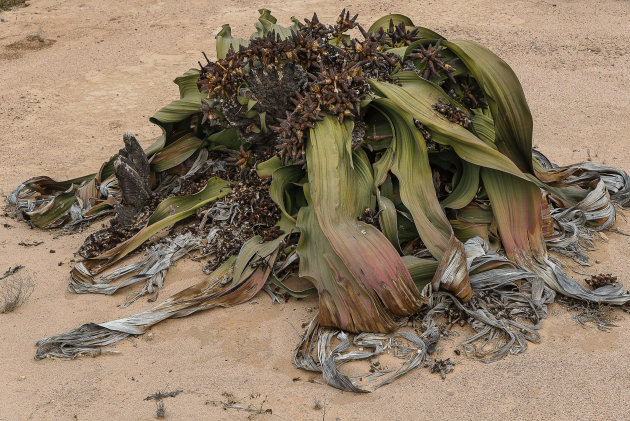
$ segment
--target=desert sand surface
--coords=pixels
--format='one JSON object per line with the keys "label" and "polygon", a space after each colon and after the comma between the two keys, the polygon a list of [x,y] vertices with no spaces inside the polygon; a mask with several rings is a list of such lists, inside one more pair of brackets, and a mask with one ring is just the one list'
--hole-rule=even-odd
{"label": "desert sand surface", "polygon": [[[628,419],[630,415],[630,316],[618,311],[617,327],[608,332],[579,326],[560,304],[553,304],[541,330],[542,343],[494,364],[485,364],[444,350],[442,357],[456,361],[455,371],[444,380],[425,369],[416,370],[371,394],[356,395],[307,381],[315,376],[293,367],[292,354],[317,298],[273,304],[263,292],[252,302],[228,309],[219,309],[161,323],[133,344],[124,342],[115,347],[121,354],[73,360],[33,360],[36,340],[75,328],[86,322],[102,322],[147,310],[153,305],[144,298],[124,310],[119,308],[125,293],[112,296],[70,294],[66,289],[73,256],[87,234],[102,226],[100,220],[83,233],[62,236],[58,231],[36,230],[0,214],[0,273],[14,265],[26,266],[21,273],[32,278],[36,286],[28,302],[13,313],[0,315],[0,420],[147,420],[155,418],[155,403],[143,399],[158,390],[183,390],[178,396],[165,399],[166,419],[350,420],[355,419]],[[534,117],[534,144],[554,161],[562,165],[590,159],[630,171],[630,1],[499,1],[493,0],[357,1],[139,1],[33,0],[27,8],[0,13],[0,192],[5,196],[24,179],[40,174],[63,180],[92,172],[121,147],[123,132],[133,132],[145,147],[160,133],[147,119],[159,108],[178,96],[173,79],[198,63],[202,51],[214,52],[214,37],[223,23],[231,23],[234,35],[248,37],[261,7],[269,8],[282,24],[292,16],[309,18],[314,10],[324,22],[332,22],[343,7],[350,7],[366,26],[386,13],[401,13],[449,38],[474,40],[489,47],[508,62],[521,80]],[[585,270],[591,273],[612,272],[630,289],[630,238],[610,232],[591,255],[600,262]],[[182,261],[167,274],[162,299],[198,281],[202,275],[198,264]],[[211,403],[226,400],[229,393],[240,406],[273,410],[257,415]],[[619,218],[616,228],[630,232],[630,224]],[[44,244],[26,248],[17,243],[37,240]],[[465,337],[449,339],[450,349]],[[325,408],[314,408],[316,399]]]}

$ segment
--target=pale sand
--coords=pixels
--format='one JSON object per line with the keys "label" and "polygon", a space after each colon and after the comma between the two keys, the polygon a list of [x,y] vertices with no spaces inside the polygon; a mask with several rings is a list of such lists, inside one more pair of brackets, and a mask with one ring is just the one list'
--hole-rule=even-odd
{"label": "pale sand", "polygon": [[[152,329],[153,340],[138,339],[136,348],[127,342],[116,347],[122,354],[70,361],[33,359],[36,340],[91,322],[120,318],[152,307],[145,299],[124,310],[117,308],[125,296],[75,295],[66,291],[71,258],[87,234],[101,226],[101,221],[82,234],[54,238],[55,233],[28,229],[23,223],[1,217],[12,229],[0,228],[0,272],[21,263],[37,285],[29,301],[14,313],[0,316],[0,420],[45,419],[153,419],[156,405],[142,399],[160,389],[184,389],[182,395],[165,399],[167,419],[245,419],[249,414],[215,407],[205,401],[224,400],[223,392],[232,393],[242,406],[256,404],[274,411],[257,419],[322,419],[323,411],[313,409],[315,398],[326,405],[325,419],[546,419],[620,419],[630,417],[630,378],[628,374],[630,319],[624,316],[610,333],[579,327],[559,304],[553,305],[542,330],[543,342],[525,353],[488,365],[445,351],[442,357],[457,361],[456,371],[445,380],[420,369],[370,395],[355,395],[306,381],[313,376],[292,366],[292,352],[316,298],[274,306],[264,293],[249,304],[201,313],[185,319],[167,321]],[[178,95],[172,79],[196,64],[201,50],[214,51],[214,36],[222,23],[231,22],[235,36],[249,36],[259,7],[268,7],[285,24],[291,15],[307,18],[315,9],[324,22],[331,22],[345,4],[335,1],[214,1],[156,2],[103,0],[98,2],[35,0],[29,7],[0,15],[6,22],[0,24],[0,190],[5,194],[29,176],[46,174],[61,180],[92,172],[121,146],[122,132],[133,131],[145,146],[160,132],[147,121],[154,111]],[[454,0],[351,3],[365,25],[386,13],[401,12],[450,38],[473,39],[491,48],[511,65],[523,83],[535,121],[535,144],[560,165],[586,160],[588,148],[594,161],[630,170],[630,3],[626,1],[515,1],[511,2]],[[630,288],[630,238],[611,233],[592,256],[600,260],[590,272],[613,272]],[[185,261],[169,272],[162,298],[200,280],[199,266]],[[45,244],[27,249],[17,245],[19,241],[43,240]],[[617,227],[630,232],[630,225],[621,221]],[[25,40],[35,34],[48,41]]]}

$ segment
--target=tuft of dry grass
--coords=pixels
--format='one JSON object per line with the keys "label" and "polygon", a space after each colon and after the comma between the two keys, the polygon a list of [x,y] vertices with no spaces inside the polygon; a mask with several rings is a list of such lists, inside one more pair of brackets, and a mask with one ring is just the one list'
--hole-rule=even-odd
{"label": "tuft of dry grass", "polygon": [[9,313],[14,311],[23,304],[24,304],[34,290],[34,283],[31,278],[14,276],[0,281],[0,314]]}
{"label": "tuft of dry grass", "polygon": [[15,8],[29,6],[26,3],[27,0],[0,0],[0,11],[7,10],[11,10]]}

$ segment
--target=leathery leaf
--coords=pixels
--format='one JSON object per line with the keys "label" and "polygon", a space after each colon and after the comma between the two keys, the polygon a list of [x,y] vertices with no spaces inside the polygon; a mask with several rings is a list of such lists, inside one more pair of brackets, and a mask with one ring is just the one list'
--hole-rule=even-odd
{"label": "leathery leaf", "polygon": [[[450,224],[437,198],[433,182],[425,141],[421,134],[415,127],[411,116],[389,99],[378,99],[371,103],[389,119],[394,135],[393,145],[394,151],[391,171],[398,178],[400,185],[400,194],[402,201],[412,215],[420,237],[433,256],[441,262],[440,271],[436,272],[433,285],[436,289],[440,286],[453,292],[465,301],[469,299],[472,293],[465,265],[465,253],[456,253],[455,249],[463,251],[463,245],[457,241]],[[454,276],[444,277],[449,272]]]}
{"label": "leathery leaf", "polygon": [[401,72],[396,76],[402,86],[371,80],[370,84],[379,94],[389,99],[398,106],[423,124],[431,133],[433,140],[439,143],[451,146],[461,158],[477,165],[495,169],[512,174],[523,179],[528,179],[517,166],[507,157],[497,150],[486,144],[476,136],[459,125],[449,121],[446,117],[434,110],[433,106],[441,100],[448,103],[453,101],[438,86],[421,78],[413,72]]}
{"label": "leathery leaf", "polygon": [[491,110],[495,125],[496,144],[499,150],[507,156],[524,172],[532,172],[532,140],[533,120],[521,85],[516,75],[507,63],[486,48],[472,41],[456,40],[452,41],[446,41],[442,44],[455,53],[471,73],[482,89]]}
{"label": "leathery leaf", "polygon": [[320,323],[324,326],[336,327],[355,332],[365,331],[378,332],[391,331],[395,326],[391,315],[405,316],[418,311],[423,303],[410,275],[395,249],[383,234],[374,227],[356,219],[361,212],[357,173],[354,166],[349,145],[351,141],[352,122],[341,124],[333,116],[327,116],[311,129],[306,153],[309,164],[308,173],[311,205],[301,209],[298,215],[297,229],[302,233],[298,247],[300,258],[300,276],[309,278],[318,288],[320,303]]}

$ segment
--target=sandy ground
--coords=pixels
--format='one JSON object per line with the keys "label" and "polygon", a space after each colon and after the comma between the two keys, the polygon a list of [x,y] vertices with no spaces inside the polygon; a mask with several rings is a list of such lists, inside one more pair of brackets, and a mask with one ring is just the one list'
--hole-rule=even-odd
{"label": "sandy ground", "polygon": [[[315,9],[324,21],[331,21],[343,6],[352,6],[366,25],[385,13],[400,12],[450,38],[473,39],[490,47],[512,66],[522,81],[535,120],[535,144],[554,161],[564,164],[585,160],[589,154],[594,161],[630,170],[630,1],[492,1],[488,0],[343,2],[333,1],[129,1],[33,0],[30,7],[0,14],[0,191],[6,195],[26,177],[47,174],[60,180],[92,172],[120,147],[123,131],[133,131],[145,146],[160,132],[147,121],[151,113],[177,96],[177,87],[170,81],[197,62],[201,50],[213,51],[214,36],[222,23],[230,22],[236,35],[249,36],[259,7],[269,7],[283,23],[292,15],[307,17]],[[266,294],[236,308],[211,311],[158,325],[152,331],[152,339],[118,345],[121,355],[67,361],[57,360],[34,361],[35,342],[42,337],[66,331],[88,321],[98,322],[121,317],[150,308],[145,299],[122,311],[117,306],[125,297],[74,295],[66,291],[70,260],[87,233],[56,237],[55,233],[30,230],[22,223],[0,216],[0,241],[0,270],[20,264],[37,285],[29,301],[14,313],[0,316],[0,420],[52,419],[153,419],[156,404],[142,399],[158,390],[184,390],[178,397],[165,399],[167,419],[245,419],[251,414],[212,405],[230,393],[240,405],[272,409],[272,414],[252,416],[258,419],[531,419],[627,419],[630,415],[630,386],[629,365],[630,318],[620,315],[618,327],[607,333],[575,324],[560,305],[553,305],[542,330],[543,343],[490,366],[449,353],[442,355],[458,362],[454,373],[444,380],[421,369],[370,395],[354,395],[309,382],[311,374],[293,368],[292,353],[315,299],[272,305]],[[613,272],[630,288],[630,238],[611,233],[592,256],[600,260],[591,272]],[[196,282],[201,274],[198,267],[186,261],[170,271],[162,298]],[[18,242],[44,241],[39,247],[24,248]],[[630,225],[621,221],[617,226],[630,232]],[[321,402],[325,410],[314,409],[315,399]]]}

